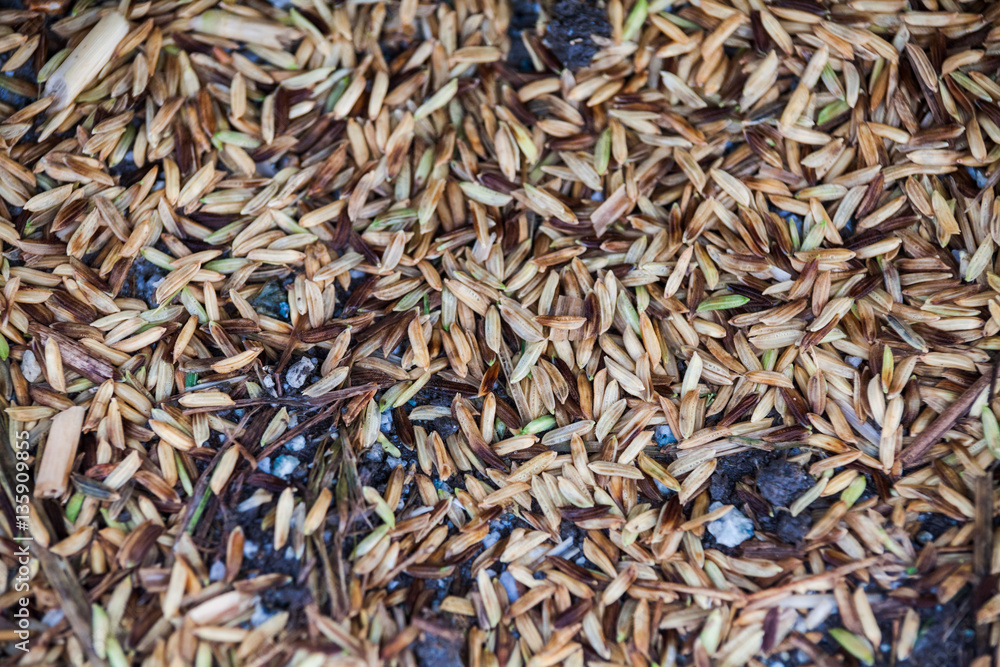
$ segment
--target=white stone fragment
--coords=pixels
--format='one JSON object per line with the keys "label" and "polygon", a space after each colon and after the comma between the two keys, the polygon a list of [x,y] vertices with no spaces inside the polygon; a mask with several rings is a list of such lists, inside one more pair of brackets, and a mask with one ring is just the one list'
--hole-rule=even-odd
{"label": "white stone fragment", "polygon": [[286,372],[285,379],[289,386],[293,388],[301,388],[306,382],[318,363],[313,359],[303,357],[290,366]]}
{"label": "white stone fragment", "polygon": [[519,597],[516,585],[516,581],[510,571],[504,570],[501,574],[499,579],[506,591],[509,601],[512,602],[516,601]]}
{"label": "white stone fragment", "polygon": [[42,370],[34,354],[30,349],[24,352],[21,363],[21,370],[26,380],[30,383],[37,381],[42,375]]}
{"label": "white stone fragment", "polygon": [[219,581],[224,578],[226,571],[225,565],[220,561],[215,561],[212,565],[209,572],[209,577],[211,582]]}
{"label": "white stone fragment", "polygon": [[295,470],[298,466],[300,462],[298,458],[288,455],[283,455],[276,458],[273,468],[273,473],[274,475],[283,479],[287,479]]}
{"label": "white stone fragment", "polygon": [[656,426],[654,433],[654,437],[657,445],[661,447],[678,442],[676,438],[672,432],[670,426],[665,424]]}
{"label": "white stone fragment", "polygon": [[[734,507],[721,518],[707,524],[707,529],[720,544],[729,547],[735,547],[754,536],[754,527],[752,521]],[[717,501],[710,505],[709,511],[713,511],[724,505]]]}
{"label": "white stone fragment", "polygon": [[65,617],[65,612],[60,608],[50,609],[42,618],[40,622],[49,627],[54,627],[60,624]]}
{"label": "white stone fragment", "polygon": [[272,617],[274,614],[266,611],[258,601],[250,620],[251,627],[257,628]]}
{"label": "white stone fragment", "polygon": [[294,451],[296,452],[301,451],[305,448],[306,444],[306,438],[302,435],[298,435],[290,440],[285,444],[285,448],[290,451]]}

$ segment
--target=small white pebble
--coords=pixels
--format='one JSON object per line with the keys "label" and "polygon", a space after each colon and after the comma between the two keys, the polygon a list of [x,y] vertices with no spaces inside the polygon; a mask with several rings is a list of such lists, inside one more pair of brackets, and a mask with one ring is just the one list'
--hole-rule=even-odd
{"label": "small white pebble", "polygon": [[674,434],[673,434],[669,425],[663,424],[656,426],[654,433],[655,440],[657,445],[661,447],[678,442]]}
{"label": "small white pebble", "polygon": [[43,624],[49,627],[54,627],[60,623],[65,618],[65,614],[63,610],[59,608],[55,608],[48,611],[41,620]]}
{"label": "small white pebble", "polygon": [[272,468],[271,461],[270,457],[266,457],[259,460],[257,464],[260,471],[266,473],[270,474]]}
{"label": "small white pebble", "polygon": [[389,469],[399,467],[405,465],[402,459],[390,456],[386,458],[386,464],[391,468]]}
{"label": "small white pebble", "polygon": [[273,470],[274,475],[283,479],[287,479],[295,470],[300,463],[298,458],[288,455],[283,455],[276,458]]}
{"label": "small white pebble", "polygon": [[27,381],[32,384],[42,376],[42,371],[33,351],[29,350],[23,353],[21,364],[21,371]]}
{"label": "small white pebble", "polygon": [[290,440],[285,444],[285,448],[290,451],[294,451],[296,452],[301,451],[305,448],[306,444],[306,438],[302,435],[298,435]]}
{"label": "small white pebble", "polygon": [[256,543],[249,541],[245,541],[244,544],[244,550],[243,548],[245,558],[254,558],[256,555],[259,549],[258,545]]}
{"label": "small white pebble", "polygon": [[505,588],[509,601],[512,602],[516,601],[519,597],[516,585],[516,581],[513,576],[509,571],[505,570],[500,576],[500,582]]}
{"label": "small white pebble", "polygon": [[290,366],[285,374],[285,379],[288,385],[293,388],[301,388],[306,382],[308,378],[317,364],[315,360],[305,357],[303,357]]}
{"label": "small white pebble", "polygon": [[378,462],[382,460],[384,452],[381,446],[377,443],[368,450],[365,455],[367,459],[371,461]]}
{"label": "small white pebble", "polygon": [[[754,533],[753,522],[737,509],[733,508],[722,517],[708,524],[707,529],[720,544],[729,547],[734,547],[753,537]],[[710,505],[709,511],[713,511],[724,505],[717,501]]]}
{"label": "small white pebble", "polygon": [[393,425],[393,420],[392,416],[391,411],[387,410],[381,414],[381,418],[380,429],[383,433],[388,433],[392,431]]}
{"label": "small white pebble", "polygon": [[224,577],[226,572],[226,566],[220,561],[215,561],[212,565],[209,572],[210,582],[221,581]]}
{"label": "small white pebble", "polygon": [[260,603],[258,602],[253,613],[250,620],[250,624],[255,628],[260,626],[274,615],[265,611]]}
{"label": "small white pebble", "polygon": [[482,541],[482,545],[484,549],[488,549],[500,540],[500,534],[495,531],[491,531]]}

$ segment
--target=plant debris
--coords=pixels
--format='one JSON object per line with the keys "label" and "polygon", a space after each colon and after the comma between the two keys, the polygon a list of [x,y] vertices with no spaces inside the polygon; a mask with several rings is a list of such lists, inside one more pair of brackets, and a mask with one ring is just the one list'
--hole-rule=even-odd
{"label": "plant debris", "polygon": [[680,665],[991,664],[1000,636],[996,461],[1000,454],[996,352],[1000,347],[1000,29],[1000,3],[876,0],[772,2],[625,0],[533,4],[468,0],[448,3],[35,0],[0,11],[0,508],[0,625],[4,664],[131,665]]}

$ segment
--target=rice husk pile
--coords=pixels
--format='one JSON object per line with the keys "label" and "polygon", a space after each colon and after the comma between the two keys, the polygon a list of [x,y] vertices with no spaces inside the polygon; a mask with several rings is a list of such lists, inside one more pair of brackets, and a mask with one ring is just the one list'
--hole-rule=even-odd
{"label": "rice husk pile", "polygon": [[[28,0],[24,9],[0,9],[0,387],[6,443],[0,447],[0,630],[6,664],[29,665],[688,665],[991,664],[1000,643],[995,463],[1000,454],[995,352],[1000,346],[1000,83],[1000,4],[980,1],[612,0],[580,12],[596,35],[579,36],[570,7],[518,22],[508,1],[282,2]],[[15,611],[29,610],[30,644],[19,650]],[[19,546],[31,544],[30,570],[19,580]],[[17,456],[31,474],[26,494],[19,490]],[[566,48],[590,63],[559,62]]]}

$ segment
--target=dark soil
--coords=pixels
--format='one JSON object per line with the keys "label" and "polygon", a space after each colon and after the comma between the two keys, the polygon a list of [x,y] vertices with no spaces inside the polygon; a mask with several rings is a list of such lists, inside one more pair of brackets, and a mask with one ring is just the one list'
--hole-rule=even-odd
{"label": "dark soil", "polygon": [[756,481],[761,494],[766,499],[775,507],[787,507],[791,502],[815,485],[815,480],[800,466],[785,459],[776,459],[760,469]]}
{"label": "dark soil", "polygon": [[[305,577],[315,565],[307,560],[290,557],[291,542],[277,552],[273,546],[273,530],[262,530],[261,525],[264,516],[276,505],[278,493],[273,493],[274,497],[270,502],[252,510],[241,512],[236,507],[232,508],[226,522],[226,532],[238,526],[243,529],[245,542],[247,546],[242,564],[241,579],[270,574],[282,574],[289,578],[288,583],[268,589],[261,594],[261,610],[268,615],[283,611],[291,612],[292,622],[303,621],[306,606],[315,600]],[[329,425],[321,423],[308,430],[304,435],[306,444],[296,451],[283,446],[268,458],[272,467],[281,456],[292,456],[299,460],[299,464],[286,480],[273,476],[273,483],[278,486],[289,484],[301,490],[305,488],[320,445],[329,432]],[[246,500],[258,489],[255,485],[247,484],[243,488],[240,500]]]}
{"label": "dark soil", "polygon": [[[793,518],[784,508],[815,484],[815,480],[800,466],[773,452],[752,449],[736,454],[719,458],[716,470],[710,481],[709,492],[712,500],[735,505],[755,521],[758,530],[773,534],[782,542],[788,545],[800,544],[812,526],[812,517],[806,511]],[[725,553],[739,554],[741,547],[731,548],[718,544],[707,534],[703,539],[709,544]]]}
{"label": "dark soil", "polygon": [[[921,620],[918,638],[908,661],[897,661],[892,643],[894,623],[900,623],[908,607],[897,600],[887,599],[881,603],[875,602],[873,606],[882,635],[882,643],[874,648],[874,667],[968,667],[974,656],[975,635],[971,614],[964,613],[957,604],[936,605],[920,600],[915,601],[914,608]],[[851,657],[841,661],[844,651],[827,633],[832,628],[845,628],[841,615],[834,613],[813,630],[825,635],[816,645],[822,655],[827,656],[827,665],[843,665],[847,667],[860,667],[864,664]],[[825,663],[810,659],[804,651],[792,650],[776,652],[762,662],[768,667],[811,667]]]}
{"label": "dark soil", "polygon": [[533,29],[538,19],[539,13],[539,4],[533,0],[515,0],[512,4],[512,14],[508,29],[508,34],[511,40],[511,47],[507,62],[517,69],[523,72],[529,72],[533,70],[533,63],[521,35],[523,31]]}
{"label": "dark soil", "polygon": [[[359,455],[357,464],[359,477],[364,485],[372,486],[382,492],[394,468],[401,465],[407,470],[412,464],[417,464],[417,453],[401,440],[394,421],[391,421],[388,429],[383,432],[386,437],[399,451],[401,456],[397,458],[391,457],[388,453],[366,452]],[[424,389],[408,404],[401,407],[408,414],[415,405],[450,406],[450,398],[446,393],[430,389]],[[458,431],[458,424],[449,417],[443,417],[428,421],[417,421],[412,425],[423,427],[428,433],[436,431],[444,439]],[[381,446],[376,444],[375,449],[381,451]],[[392,410],[389,416],[392,420]],[[440,483],[439,479],[435,478],[436,482]]]}
{"label": "dark soil", "polygon": [[[359,480],[361,484],[377,489],[380,493],[384,491],[390,476],[395,467],[401,466],[406,470],[418,461],[416,451],[410,449],[401,443],[394,430],[386,435],[388,440],[399,449],[401,457],[397,459],[390,457],[389,453],[384,453],[380,456],[377,452],[373,454],[365,453],[358,457],[357,465]],[[381,451],[381,445],[375,444],[375,448]]]}
{"label": "dark soil", "polygon": [[287,301],[287,291],[282,287],[278,281],[270,281],[262,287],[260,291],[249,300],[249,302],[256,312],[278,319],[287,320],[289,316]]}
{"label": "dark soil", "polygon": [[[954,600],[944,604],[935,604],[933,598],[919,598],[911,604],[920,617],[920,627],[917,640],[908,660],[900,662],[896,660],[891,643],[894,623],[901,622],[908,606],[890,598],[873,605],[883,638],[880,646],[875,647],[875,667],[885,667],[896,665],[907,667],[967,667],[976,654],[974,621],[969,602],[960,595],[958,603]],[[843,627],[843,622],[838,614],[832,614],[817,630],[825,633],[819,647],[831,656],[841,652],[840,648],[825,632],[831,628]],[[803,661],[804,653],[782,653],[774,657],[782,659],[785,666],[815,664],[807,660]]]}
{"label": "dark soil", "polygon": [[451,640],[428,633],[424,633],[424,638],[413,645],[418,664],[422,667],[461,667],[464,663],[462,653],[464,642]]}
{"label": "dark soil", "polygon": [[133,263],[120,292],[120,296],[124,297],[141,299],[151,306],[155,305],[155,296],[156,288],[165,276],[167,272],[140,256]]}
{"label": "dark soil", "polygon": [[604,10],[575,0],[562,0],[551,7],[552,17],[546,28],[545,43],[564,66],[573,70],[585,67],[590,64],[592,57],[598,50],[598,45],[590,36],[597,35],[607,37],[611,36],[611,27]]}
{"label": "dark soil", "polygon": [[752,449],[732,455],[720,457],[715,471],[711,479],[709,492],[712,500],[725,503],[736,502],[732,497],[736,483],[748,476],[752,478],[757,474],[758,469],[769,461],[772,453],[756,449]]}
{"label": "dark soil", "polygon": [[948,667],[969,665],[976,654],[974,621],[969,604],[959,605],[952,601],[947,604],[918,610],[921,618],[921,630],[910,659],[903,664],[922,667]]}
{"label": "dark soil", "polygon": [[812,525],[812,520],[810,514],[803,512],[793,518],[788,512],[781,511],[778,516],[777,523],[776,534],[781,541],[790,544],[795,544],[801,541],[808,532]]}
{"label": "dark soil", "polygon": [[239,525],[243,528],[246,542],[256,545],[257,549],[253,556],[245,558],[243,564],[243,572],[248,575],[281,574],[291,578],[286,584],[267,589],[261,596],[261,605],[266,613],[276,613],[283,610],[290,611],[293,617],[304,613],[304,609],[313,600],[309,587],[299,581],[302,563],[299,559],[286,558],[286,547],[276,552],[273,547],[273,532],[261,530],[261,519],[269,506],[265,506],[236,519]]}
{"label": "dark soil", "polygon": [[[942,514],[930,513],[920,514],[921,523],[920,530],[917,535],[918,541],[923,542],[932,541],[938,538],[947,530],[957,525],[954,520]],[[929,534],[929,540],[927,535],[920,535],[925,532]]]}

